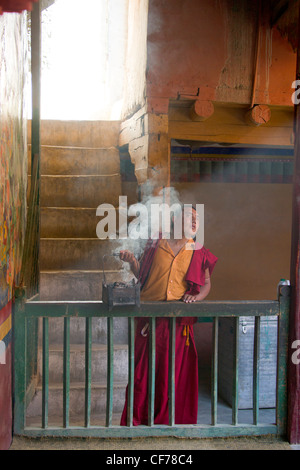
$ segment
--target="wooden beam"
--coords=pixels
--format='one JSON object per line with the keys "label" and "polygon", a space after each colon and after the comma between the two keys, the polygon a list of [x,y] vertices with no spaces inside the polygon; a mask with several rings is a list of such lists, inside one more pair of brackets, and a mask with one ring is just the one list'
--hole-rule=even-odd
{"label": "wooden beam", "polygon": [[214,106],[212,102],[208,101],[196,100],[191,107],[190,112],[190,118],[194,121],[204,121],[213,115],[214,111]]}
{"label": "wooden beam", "polygon": [[271,118],[271,111],[268,105],[255,105],[254,107],[247,112],[245,117],[246,119],[247,124],[252,125],[259,126],[265,124],[269,122]]}
{"label": "wooden beam", "polygon": [[170,139],[182,140],[216,142],[245,144],[290,146],[293,127],[293,106],[283,108],[270,106],[271,112],[271,117],[270,121],[263,125],[250,125],[245,122],[245,115],[249,108],[243,105],[232,104],[231,106],[220,103],[214,103],[214,114],[208,119],[204,121],[192,121],[189,114],[190,110],[190,106],[181,107],[175,105],[170,107],[169,118],[169,125],[168,134]]}

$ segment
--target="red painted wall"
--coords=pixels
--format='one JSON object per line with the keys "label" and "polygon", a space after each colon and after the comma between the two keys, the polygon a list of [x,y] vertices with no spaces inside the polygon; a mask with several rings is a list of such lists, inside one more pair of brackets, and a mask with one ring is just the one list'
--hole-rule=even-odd
{"label": "red painted wall", "polygon": [[0,133],[1,137],[0,156],[0,296],[0,333],[1,349],[5,344],[5,364],[0,364],[0,450],[9,449],[12,433],[12,372],[11,349],[11,326],[12,305],[14,294],[14,286],[19,284],[25,229],[27,169],[27,150],[26,139],[27,123],[23,107],[26,82],[27,46],[27,20],[25,14],[17,14],[3,13],[0,17],[0,35],[2,52],[0,56],[0,104]]}
{"label": "red painted wall", "polygon": [[[153,98],[177,98],[178,94],[198,94],[200,99],[240,103],[251,103],[258,20],[258,0],[251,2],[243,0],[165,0],[149,0],[147,78],[147,96]],[[280,35],[276,28],[271,29],[269,25],[270,12],[264,8],[261,17],[261,33],[259,41],[258,70],[255,102],[273,105],[291,105],[291,86],[295,76],[296,55],[288,41]],[[164,112],[163,108],[155,111]]]}

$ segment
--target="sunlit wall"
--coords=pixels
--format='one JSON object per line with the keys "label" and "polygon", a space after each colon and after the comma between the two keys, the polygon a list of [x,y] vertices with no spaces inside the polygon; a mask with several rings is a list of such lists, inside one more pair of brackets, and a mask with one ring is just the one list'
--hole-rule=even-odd
{"label": "sunlit wall", "polygon": [[42,12],[42,70],[41,93],[41,119],[76,120],[118,120],[121,114],[124,83],[124,70],[127,34],[127,6],[128,0],[75,0],[56,0],[55,3]]}

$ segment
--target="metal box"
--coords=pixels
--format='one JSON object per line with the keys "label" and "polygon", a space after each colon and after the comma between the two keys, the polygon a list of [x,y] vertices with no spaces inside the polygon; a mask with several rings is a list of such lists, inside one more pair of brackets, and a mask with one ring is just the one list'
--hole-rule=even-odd
{"label": "metal box", "polygon": [[115,257],[119,259],[120,253],[104,254],[102,260],[103,271],[102,292],[102,299],[103,303],[107,304],[109,311],[115,306],[128,306],[128,305],[140,307],[140,282],[133,279],[129,282],[125,282],[117,281],[110,283],[106,283],[106,277],[104,267],[104,259],[107,257]]}
{"label": "metal box", "polygon": [[124,283],[116,282],[109,284],[103,282],[102,287],[102,301],[108,305],[109,311],[115,306],[122,306],[129,305],[136,306],[140,307],[140,282],[135,283],[134,281],[131,283]]}
{"label": "metal box", "polygon": [[[266,316],[268,317],[261,317],[260,328],[260,351],[259,374],[259,408],[274,408],[276,404],[277,351],[277,343],[278,317]],[[239,321],[239,349],[238,372],[238,409],[249,409],[253,408],[253,364],[254,332],[254,317],[241,317]],[[221,318],[219,323],[218,360],[219,365],[218,378],[219,396],[230,405],[232,405],[233,361],[233,342],[234,320],[230,318]]]}

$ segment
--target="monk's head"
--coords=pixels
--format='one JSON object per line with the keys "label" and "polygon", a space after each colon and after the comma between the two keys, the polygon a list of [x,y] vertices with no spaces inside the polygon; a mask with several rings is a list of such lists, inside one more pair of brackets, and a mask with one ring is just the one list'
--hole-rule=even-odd
{"label": "monk's head", "polygon": [[200,220],[195,207],[185,207],[182,217],[183,219],[183,232],[186,238],[194,238],[199,228],[199,224]]}
{"label": "monk's head", "polygon": [[[182,233],[182,237],[189,238],[194,238],[196,234],[199,227],[199,216],[197,213],[196,208],[188,205],[183,207],[182,206],[182,210],[174,214],[172,221],[172,227],[176,233],[176,227],[179,229],[180,226],[180,232]],[[179,233],[178,229],[177,233]]]}

